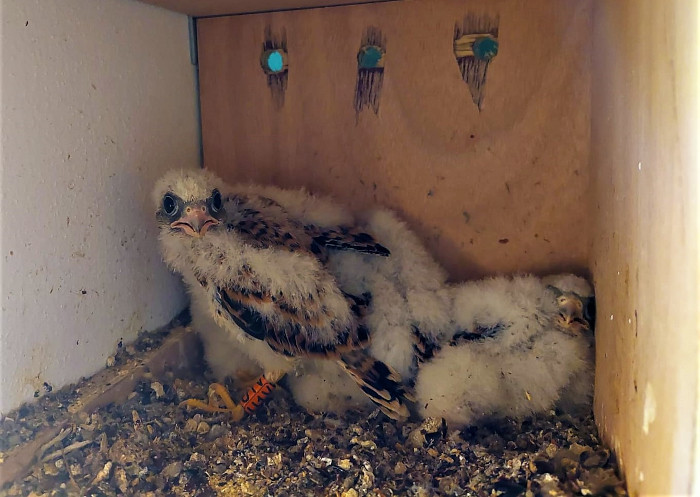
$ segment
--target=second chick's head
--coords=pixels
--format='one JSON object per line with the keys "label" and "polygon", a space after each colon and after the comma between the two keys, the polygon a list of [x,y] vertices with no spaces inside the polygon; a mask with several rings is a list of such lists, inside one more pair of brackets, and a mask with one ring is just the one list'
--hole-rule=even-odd
{"label": "second chick's head", "polygon": [[548,290],[554,293],[556,301],[558,314],[555,318],[555,323],[563,330],[575,334],[579,334],[593,331],[595,324],[595,299],[592,288],[588,282],[583,278],[568,274],[550,276],[544,279]]}
{"label": "second chick's head", "polygon": [[157,208],[156,217],[161,228],[175,234],[187,237],[201,238],[210,230],[216,230],[225,218],[224,202],[220,190],[222,183],[216,176],[204,170],[170,171],[157,183],[153,193]]}

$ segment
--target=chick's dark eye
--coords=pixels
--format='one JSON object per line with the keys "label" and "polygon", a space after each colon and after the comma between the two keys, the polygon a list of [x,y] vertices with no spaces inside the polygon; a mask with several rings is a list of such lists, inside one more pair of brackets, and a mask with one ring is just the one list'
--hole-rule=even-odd
{"label": "chick's dark eye", "polygon": [[219,191],[215,189],[212,193],[211,200],[211,208],[214,213],[215,213],[221,210],[222,206],[222,199],[221,195]]}
{"label": "chick's dark eye", "polygon": [[172,194],[166,194],[163,198],[162,205],[163,203],[163,210],[168,216],[172,216],[177,213],[178,207],[177,202]]}

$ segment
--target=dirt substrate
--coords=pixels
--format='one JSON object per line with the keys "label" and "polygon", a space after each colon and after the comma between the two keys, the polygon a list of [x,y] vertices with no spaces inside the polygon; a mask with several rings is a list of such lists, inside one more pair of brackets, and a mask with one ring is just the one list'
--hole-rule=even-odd
{"label": "dirt substrate", "polygon": [[[178,406],[186,398],[205,399],[210,377],[178,378],[171,373],[162,378],[140,381],[126,402],[108,405],[91,414],[83,413],[50,443],[44,445],[30,474],[0,490],[0,496],[72,495],[283,496],[331,495],[335,496],[526,495],[627,495],[609,451],[599,443],[592,415],[577,418],[552,412],[521,423],[508,420],[459,432],[446,430],[440,419],[399,424],[379,414],[349,412],[345,416],[311,415],[295,406],[289,394],[281,387],[257,413],[233,424],[226,414],[200,414]],[[31,437],[38,427],[64,418],[72,392],[49,392],[37,403],[9,415],[0,424],[0,458],[13,446]],[[138,354],[138,346],[128,352]]]}

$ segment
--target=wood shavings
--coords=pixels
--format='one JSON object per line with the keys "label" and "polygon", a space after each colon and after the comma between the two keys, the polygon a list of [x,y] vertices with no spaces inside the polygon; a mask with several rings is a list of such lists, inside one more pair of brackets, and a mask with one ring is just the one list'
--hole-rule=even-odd
{"label": "wood shavings", "polygon": [[91,440],[84,440],[86,441],[76,442],[62,449],[57,450],[45,456],[40,460],[43,462],[50,461],[59,457],[64,456],[69,453],[76,450],[80,449],[94,442]]}
{"label": "wood shavings", "polygon": [[73,430],[71,426],[67,428],[61,430],[58,435],[48,442],[41,447],[37,455],[37,459],[42,459],[43,454],[45,454],[48,449],[62,441],[71,434]]}
{"label": "wood shavings", "polygon": [[[164,395],[148,379],[137,383],[128,401],[106,405],[91,415],[80,415],[77,424],[58,433],[42,447],[42,458],[27,477],[0,489],[0,497],[20,495],[163,495],[194,496],[237,495],[289,497],[320,494],[353,497],[375,496],[492,495],[627,495],[610,451],[600,444],[591,413],[578,418],[552,412],[521,422],[504,420],[449,433],[440,418],[398,424],[381,416],[371,417],[365,412],[348,411],[344,416],[308,414],[296,406],[285,388],[278,388],[267,403],[239,423],[232,423],[227,413],[195,413],[177,406],[183,398],[204,398],[213,377],[180,378],[169,373],[158,379]],[[2,425],[20,427],[23,423],[4,419]],[[47,412],[35,412],[38,419]]]}
{"label": "wood shavings", "polygon": [[104,466],[97,474],[91,483],[91,487],[98,484],[106,479],[110,476],[113,465],[112,461],[108,461]]}

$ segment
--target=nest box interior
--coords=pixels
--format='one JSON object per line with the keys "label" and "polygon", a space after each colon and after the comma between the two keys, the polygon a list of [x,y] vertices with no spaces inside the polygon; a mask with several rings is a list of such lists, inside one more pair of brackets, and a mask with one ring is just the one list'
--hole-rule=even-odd
{"label": "nest box interior", "polygon": [[[203,165],[232,182],[254,181],[330,194],[358,210],[377,204],[396,209],[457,281],[499,273],[572,271],[592,278],[597,298],[595,415],[601,434],[618,455],[632,494],[684,494],[700,490],[698,319],[700,277],[697,145],[698,89],[698,6],[683,0],[660,2],[616,1],[413,0],[380,2],[301,0],[146,0],[175,13],[140,5],[144,21],[160,26],[145,43],[151,47],[179,39],[181,52],[170,54],[166,47],[156,50],[162,69],[136,65],[128,69],[155,79],[168,75],[166,98],[187,99],[186,90],[197,87],[197,99],[166,116],[168,105],[157,107],[162,119],[138,118],[143,128],[132,136],[130,146],[158,128],[151,172],[134,171],[146,192],[159,172],[182,161],[196,162],[196,147],[182,155],[157,152],[177,139],[196,144],[196,125],[200,119]],[[187,15],[191,16],[189,45],[196,72],[179,62],[187,46]],[[160,94],[156,88],[132,97],[144,105]],[[12,376],[7,359],[3,357],[3,376]],[[128,111],[118,121],[129,123]]]}

